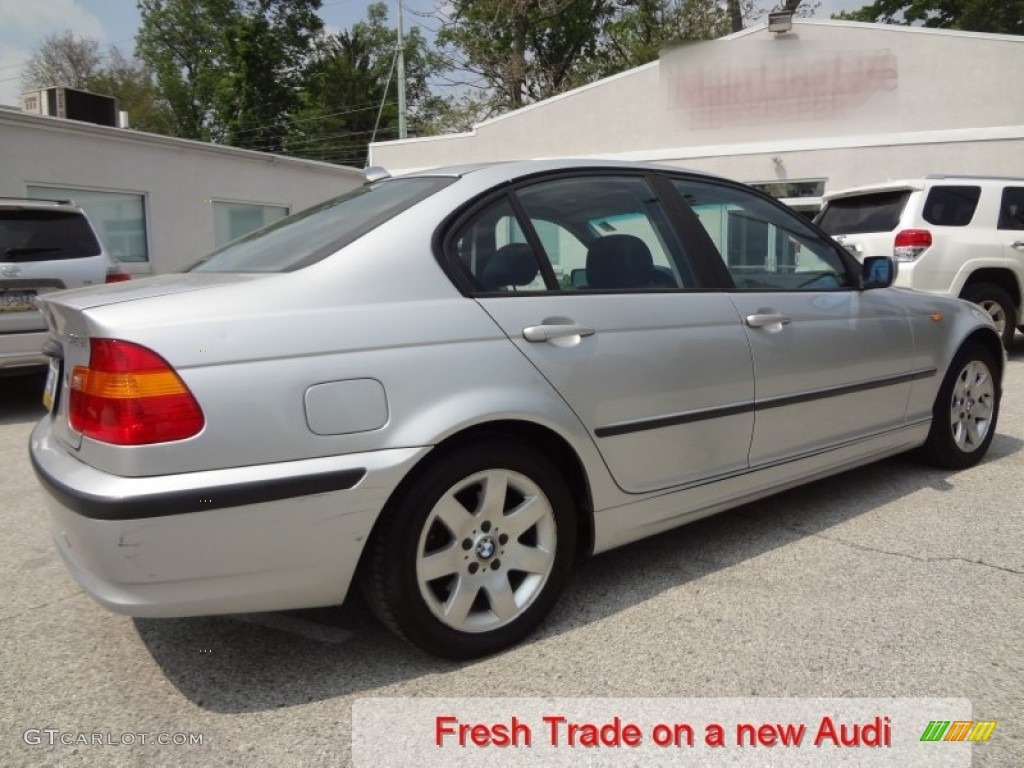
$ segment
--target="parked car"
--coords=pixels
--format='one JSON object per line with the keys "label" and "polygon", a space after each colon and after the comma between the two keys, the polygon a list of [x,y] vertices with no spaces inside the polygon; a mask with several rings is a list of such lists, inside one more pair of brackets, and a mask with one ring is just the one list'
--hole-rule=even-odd
{"label": "parked car", "polygon": [[933,175],[918,179],[904,180],[832,192],[825,196],[825,206],[815,221],[856,256],[891,254],[900,264],[896,285],[967,299],[982,306],[990,315],[1008,348],[1016,330],[1024,321],[1021,316],[1024,279],[1024,178]]}
{"label": "parked car", "polygon": [[42,297],[55,365],[48,386],[52,408],[31,435],[31,460],[48,497],[54,540],[71,573],[94,599],[118,613],[154,617],[291,609],[340,603],[358,581],[377,615],[402,637],[432,654],[463,659],[497,651],[528,636],[554,604],[577,560],[798,484],[918,447],[937,465],[962,469],[982,459],[996,430],[1004,356],[989,315],[965,301],[891,288],[892,258],[857,260],[806,219],[739,183],[665,167],[580,161],[539,161],[444,169],[378,180],[229,244],[183,273]]}
{"label": "parked car", "polygon": [[23,372],[47,365],[48,358],[41,349],[47,338],[45,323],[35,305],[36,299],[54,291],[128,279],[129,275],[119,270],[106,254],[84,211],[69,201],[52,201],[16,198],[0,198],[0,373]]}

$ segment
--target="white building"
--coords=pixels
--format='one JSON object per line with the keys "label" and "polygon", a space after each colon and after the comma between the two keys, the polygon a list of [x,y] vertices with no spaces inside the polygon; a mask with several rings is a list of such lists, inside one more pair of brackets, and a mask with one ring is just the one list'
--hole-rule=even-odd
{"label": "white building", "polygon": [[362,172],[352,168],[63,119],[31,115],[0,108],[0,197],[70,198],[85,208],[109,252],[121,261],[125,270],[137,274],[181,271],[212,249],[271,221],[357,187],[363,182]]}
{"label": "white building", "polygon": [[1024,100],[1018,83],[1024,68],[1024,37],[833,21],[797,20],[788,33],[772,33],[765,24],[715,41],[685,45],[664,52],[660,60],[481,123],[470,133],[378,143],[371,147],[371,162],[394,173],[418,168],[487,161],[564,156],[580,156],[651,161],[702,170],[760,185],[779,198],[801,197],[806,208],[815,208],[822,191],[931,173],[1024,175]]}

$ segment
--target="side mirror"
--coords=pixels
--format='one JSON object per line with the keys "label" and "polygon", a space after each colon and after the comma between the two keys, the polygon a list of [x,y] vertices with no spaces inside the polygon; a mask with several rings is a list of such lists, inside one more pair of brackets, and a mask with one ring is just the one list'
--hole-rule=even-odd
{"label": "side mirror", "polygon": [[579,289],[586,288],[588,287],[587,274],[587,270],[583,268],[572,269],[570,275],[570,282],[572,287]]}
{"label": "side mirror", "polygon": [[862,288],[867,289],[890,287],[895,281],[897,273],[896,263],[890,256],[874,256],[864,258],[862,269]]}

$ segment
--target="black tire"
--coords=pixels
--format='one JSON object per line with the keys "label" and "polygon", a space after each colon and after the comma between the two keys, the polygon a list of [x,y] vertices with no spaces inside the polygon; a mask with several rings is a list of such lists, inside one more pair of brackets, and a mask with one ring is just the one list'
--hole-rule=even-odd
{"label": "black tire", "polygon": [[991,352],[980,343],[969,341],[958,351],[945,375],[934,404],[932,425],[926,442],[920,452],[929,463],[943,468],[962,469],[975,465],[984,457],[995,434],[1001,397],[999,369]]}
{"label": "black tire", "polygon": [[990,315],[996,324],[1000,334],[1004,348],[1008,349],[1012,343],[1016,329],[1017,315],[1017,308],[1009,294],[1000,286],[990,283],[980,283],[966,286],[961,295],[962,298],[980,306]]}
{"label": "black tire", "polygon": [[[576,522],[572,496],[554,465],[530,446],[516,442],[487,438],[452,449],[434,459],[398,490],[383,512],[368,543],[361,578],[370,607],[383,623],[410,643],[431,654],[457,660],[474,658],[508,648],[532,632],[555,604],[568,579],[576,549]],[[488,483],[493,485],[495,495],[487,497]],[[448,608],[451,618],[441,617]],[[515,513],[527,513],[517,520]]]}

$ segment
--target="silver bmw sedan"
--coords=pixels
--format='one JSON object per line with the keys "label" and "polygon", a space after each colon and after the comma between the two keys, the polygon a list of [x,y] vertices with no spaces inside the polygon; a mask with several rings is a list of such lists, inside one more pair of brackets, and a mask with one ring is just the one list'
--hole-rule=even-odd
{"label": "silver bmw sedan", "polygon": [[104,607],[133,616],[160,617],[277,610],[339,604],[357,583],[382,621],[411,643],[439,657],[468,658],[498,651],[525,638],[554,606],[577,560],[798,484],[909,450],[942,467],[963,468],[982,460],[996,429],[1004,355],[989,316],[967,302],[891,287],[896,264],[881,253],[859,262],[812,224],[775,201],[736,182],[670,167],[590,161],[539,161],[441,169],[394,177],[372,173],[364,186],[226,245],[181,274],[51,294],[40,301],[49,328],[48,412],[31,435],[31,461],[48,498],[54,543],[77,582]]}

